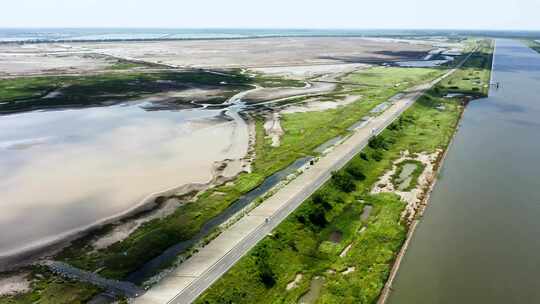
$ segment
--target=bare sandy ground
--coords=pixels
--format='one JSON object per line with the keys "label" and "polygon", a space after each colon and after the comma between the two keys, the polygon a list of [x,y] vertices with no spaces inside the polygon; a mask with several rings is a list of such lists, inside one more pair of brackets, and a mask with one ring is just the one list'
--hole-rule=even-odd
{"label": "bare sandy ground", "polygon": [[[387,40],[350,37],[292,37],[288,38],[269,38],[225,40],[119,42],[83,43],[11,44],[0,45],[0,76],[48,73],[82,73],[106,70],[114,61],[114,57],[175,67],[193,68],[247,68],[276,67],[272,69],[258,70],[258,72],[295,77],[309,77],[357,67],[364,63],[418,59],[423,58],[433,47],[434,42],[413,43],[402,40]],[[291,66],[299,66],[287,70]]]}
{"label": "bare sandy ground", "polygon": [[34,52],[14,52],[17,50],[11,50],[11,52],[2,52],[0,49],[0,76],[19,76],[37,74],[77,73],[87,73],[105,70],[114,64],[116,60],[109,59],[103,56],[99,56],[86,54],[74,54],[50,53],[37,50]]}
{"label": "bare sandy ground", "polygon": [[303,277],[303,274],[300,273],[295,276],[295,279],[287,284],[286,289],[287,291],[297,287],[298,285],[301,281]]}
{"label": "bare sandy ground", "polygon": [[127,222],[116,227],[109,233],[106,235],[97,239],[92,243],[92,247],[96,250],[104,249],[115,243],[123,240],[127,237],[143,224],[152,220],[165,217],[172,214],[176,209],[182,205],[182,202],[174,198],[172,198],[167,200],[164,204],[164,206],[152,212],[147,216],[135,219],[135,220]]}
{"label": "bare sandy ground", "polygon": [[285,107],[281,112],[283,114],[287,114],[308,112],[319,111],[323,111],[331,109],[335,109],[352,103],[358,101],[362,97],[357,95],[348,95],[343,98],[338,100],[332,101],[324,100],[324,98],[312,98],[305,102],[300,104],[296,104],[289,106]]}
{"label": "bare sandy ground", "polygon": [[122,58],[128,58],[183,67],[227,68],[280,66],[368,62],[386,60],[399,60],[407,58],[421,58],[432,48],[426,45],[389,41],[374,41],[361,38],[327,37],[296,37],[294,38],[269,38],[229,40],[172,41],[144,42],[77,43],[72,43],[68,45],[79,47]]}
{"label": "bare sandy ground", "polygon": [[280,101],[284,99],[294,97],[315,95],[327,93],[332,92],[336,88],[336,84],[332,83],[320,82],[312,82],[314,83],[309,83],[304,87],[298,88],[294,87],[278,88],[260,88],[249,92],[244,96],[244,100],[248,103],[258,103],[271,101],[274,102]]}
{"label": "bare sandy ground", "polygon": [[21,273],[13,275],[5,276],[0,276],[0,296],[7,296],[16,294],[23,293],[30,291],[30,286],[31,282],[28,279],[29,273]]}
{"label": "bare sandy ground", "polygon": [[279,112],[275,112],[268,115],[267,114],[266,120],[264,124],[264,128],[267,135],[267,136],[271,138],[272,142],[271,146],[274,147],[279,147],[280,143],[281,136],[285,133],[280,123],[280,116]]}
{"label": "bare sandy ground", "polygon": [[[402,215],[409,223],[413,221],[420,204],[427,188],[431,183],[434,178],[434,166],[438,156],[441,151],[438,151],[431,154],[421,153],[414,155],[410,155],[408,151],[403,151],[401,157],[394,162],[392,168],[383,175],[379,179],[371,191],[372,194],[387,192],[393,192],[400,196],[403,201],[407,203],[407,206]],[[425,165],[424,171],[419,175],[416,188],[406,192],[397,190],[397,186],[392,184],[392,177],[395,173],[397,169],[397,164],[398,164],[406,160],[415,160],[419,161]]]}
{"label": "bare sandy ground", "polygon": [[281,66],[271,67],[253,68],[251,71],[273,76],[280,76],[295,79],[303,79],[316,77],[325,75],[344,74],[364,68],[369,67],[369,65],[360,63],[344,63],[342,64],[334,64],[312,65],[290,66]]}

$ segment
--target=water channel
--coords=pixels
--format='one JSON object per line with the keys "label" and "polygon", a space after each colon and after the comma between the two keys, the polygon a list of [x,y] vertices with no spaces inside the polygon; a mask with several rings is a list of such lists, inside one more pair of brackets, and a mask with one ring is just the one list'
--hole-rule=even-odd
{"label": "water channel", "polygon": [[392,289],[389,303],[395,304],[472,303],[540,303],[540,243],[538,237],[540,230],[540,143],[539,139],[540,129],[540,55],[519,42],[510,40],[497,40],[492,81],[500,83],[500,89],[492,88],[489,98],[473,101],[466,110],[461,126],[451,147],[431,199],[430,204],[414,236]]}

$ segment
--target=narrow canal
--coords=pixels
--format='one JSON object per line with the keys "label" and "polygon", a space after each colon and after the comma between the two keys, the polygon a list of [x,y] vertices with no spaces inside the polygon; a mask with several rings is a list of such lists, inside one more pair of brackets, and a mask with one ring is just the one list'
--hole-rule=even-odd
{"label": "narrow canal", "polygon": [[500,303],[540,303],[540,72],[540,55],[519,42],[510,40],[498,40],[495,54],[493,81],[501,83],[500,89],[492,88],[489,98],[473,101],[466,110],[461,126],[451,147],[427,210],[418,228],[403,262],[392,290],[389,304]]}

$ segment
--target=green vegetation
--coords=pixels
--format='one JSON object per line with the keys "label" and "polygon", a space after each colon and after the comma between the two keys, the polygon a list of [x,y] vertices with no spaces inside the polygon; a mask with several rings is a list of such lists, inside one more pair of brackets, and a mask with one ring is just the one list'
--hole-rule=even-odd
{"label": "green vegetation", "polygon": [[416,84],[435,78],[434,75],[444,70],[445,69],[427,68],[407,68],[385,67],[378,67],[349,74],[341,80],[345,82],[350,82],[363,85],[378,87],[382,89],[391,88],[398,88],[398,90],[402,90]]}
{"label": "green vegetation", "polygon": [[531,39],[523,41],[529,46],[529,47],[539,53],[540,53],[540,43],[538,41],[540,40]]}
{"label": "green vegetation", "polygon": [[266,75],[257,73],[252,76],[254,76],[253,81],[263,87],[269,88],[278,87],[304,87],[305,83],[304,81],[287,78]]}
{"label": "green vegetation", "polygon": [[406,160],[397,164],[397,168],[395,173],[392,177],[392,181],[393,185],[397,188],[402,181],[400,181],[400,177],[402,173],[405,166],[409,164],[415,166],[414,170],[409,174],[410,181],[407,187],[399,190],[406,192],[416,188],[418,181],[418,177],[421,175],[425,168],[425,165],[421,162],[417,160]]}
{"label": "green vegetation", "polygon": [[137,68],[143,68],[148,66],[145,64],[127,61],[118,61],[108,68],[111,70],[125,70]]}
{"label": "green vegetation", "polygon": [[42,268],[38,269],[34,269],[30,275],[32,292],[11,296],[0,297],[0,304],[33,304],[37,303],[42,304],[70,304],[85,303],[100,292],[101,290],[91,285],[67,280],[57,276]]}
{"label": "green vegetation", "polygon": [[[401,151],[421,152],[444,148],[451,138],[462,107],[455,100],[440,98],[448,90],[442,87],[423,97],[346,167],[335,174],[334,178],[309,199],[290,217],[277,228],[273,236],[267,238],[200,298],[199,303],[269,303],[294,301],[308,290],[310,279],[317,275],[328,276],[319,301],[326,303],[366,303],[374,301],[386,279],[395,254],[404,240],[406,228],[398,219],[404,206],[395,195],[385,194],[372,196],[368,193],[371,186],[383,172],[389,168]],[[241,174],[233,184],[224,185],[203,193],[196,202],[181,207],[172,216],[147,223],[125,240],[106,249],[95,252],[90,248],[86,239],[69,248],[58,257],[78,267],[94,271],[100,269],[100,274],[111,278],[122,278],[175,243],[191,238],[206,222],[220,213],[242,195],[259,185],[265,178],[301,157],[314,154],[313,149],[333,137],[347,133],[346,129],[368,113],[375,106],[403,90],[441,75],[443,69],[401,68],[375,68],[347,75],[344,80],[361,85],[342,84],[337,93],[328,94],[328,98],[336,98],[345,92],[359,96],[360,101],[337,109],[319,112],[287,114],[281,122],[285,132],[279,147],[271,147],[269,139],[265,138],[262,119],[257,120],[256,160],[253,165],[253,173]],[[15,100],[33,99],[55,89],[66,86],[65,80],[56,78],[43,81],[36,77],[13,80],[9,83],[0,82],[0,101],[11,103]],[[152,84],[160,77],[155,74],[127,74],[117,76],[103,77],[105,92],[98,79],[94,79],[98,91],[97,95],[128,92],[123,86],[139,79],[138,75],[145,81],[150,77]],[[224,81],[214,74],[199,74],[171,76],[173,80],[213,84]],[[71,297],[69,292],[63,292],[74,303],[83,302],[97,290],[81,284],[73,287],[79,295]],[[298,287],[287,292],[284,286],[293,279],[296,273],[304,273],[304,278]],[[365,203],[374,207],[366,223],[359,219]],[[43,291],[41,303],[63,303]],[[36,290],[54,290],[57,282],[49,281],[42,287],[36,286]],[[349,244],[353,245],[346,258],[339,258],[339,253]],[[248,85],[251,81],[239,75],[234,85]],[[329,242],[330,236],[338,231],[341,236],[339,242]],[[347,275],[340,274],[348,267],[356,267],[354,272]],[[368,229],[358,234],[358,229],[364,225]],[[78,90],[81,98],[85,96],[84,90]],[[335,270],[336,274],[326,273],[329,269]],[[445,111],[436,108],[444,104]],[[0,297],[0,304],[8,300]]]}
{"label": "green vegetation", "polygon": [[[493,43],[491,40],[479,40],[476,45],[480,48],[474,52],[470,58],[462,68],[456,72],[453,77],[445,80],[441,83],[442,88],[450,93],[459,93],[470,94],[478,96],[487,96],[490,84]],[[461,57],[468,55],[466,54]]]}
{"label": "green vegetation", "polygon": [[[377,86],[361,86],[354,89],[357,94],[371,97],[337,109],[319,112],[285,114],[281,122],[285,132],[279,147],[271,147],[270,140],[265,137],[262,119],[256,122],[257,137],[255,150],[256,158],[253,164],[253,172],[240,175],[234,183],[217,187],[202,194],[195,203],[182,206],[171,216],[146,223],[128,238],[105,249],[94,252],[84,240],[64,251],[59,258],[75,266],[92,271],[101,269],[100,274],[112,278],[122,278],[171,246],[181,241],[190,239],[201,229],[202,225],[219,214],[244,194],[261,184],[265,178],[289,165],[297,159],[309,155],[313,155],[313,150],[327,140],[347,132],[347,128],[364,116],[376,105],[386,100],[404,88],[394,86],[409,78],[409,86],[437,77],[441,72],[433,69],[406,69],[416,75],[418,79],[409,77],[398,68],[376,68],[359,73],[375,73],[382,76]],[[320,126],[327,126],[323,130]]]}
{"label": "green vegetation", "polygon": [[[197,300],[197,304],[226,303],[296,303],[300,297],[309,291],[310,281],[318,275],[327,278],[316,303],[375,303],[386,281],[395,256],[405,238],[407,228],[399,219],[405,205],[393,194],[370,195],[369,191],[378,178],[391,167],[402,151],[408,150],[412,153],[426,152],[431,153],[438,149],[446,149],[451,139],[464,106],[456,99],[443,98],[451,89],[439,85],[424,95],[395,122],[380,135],[369,143],[368,147],[334,176],[339,176],[339,182],[334,178],[322,187],[248,254],[243,258]],[[374,207],[366,223],[360,220],[360,215],[367,204]],[[287,290],[286,285],[295,279],[296,274],[302,274],[303,278],[295,289]],[[473,58],[465,70],[485,63],[483,59]],[[272,284],[266,284],[264,277],[271,273]],[[453,75],[449,81],[461,80],[459,73]],[[340,233],[339,242],[331,239],[336,233]],[[344,257],[339,256],[349,245],[350,249]],[[342,184],[355,183],[354,190]],[[491,51],[481,56],[490,56]],[[261,257],[265,259],[262,267]],[[346,274],[346,270],[353,271]]]}
{"label": "green vegetation", "polygon": [[[224,96],[206,102],[213,102],[220,103],[241,90],[246,89],[251,80],[240,73],[230,76],[198,71],[172,72],[148,73],[143,72],[121,73],[109,73],[98,75],[69,77],[71,76],[29,77],[7,79],[0,81],[0,113],[9,113],[32,110],[65,107],[77,107],[96,106],[105,104],[110,105],[111,100],[122,102],[149,94],[178,90],[184,90],[194,86],[218,86],[224,89]],[[52,92],[58,93],[47,98],[43,98]],[[221,83],[226,81],[227,85]]]}
{"label": "green vegetation", "polygon": [[[449,143],[463,107],[454,100],[447,100],[432,92],[422,98],[405,113],[403,117],[386,130],[364,150],[364,154],[356,157],[342,170],[335,174],[355,185],[354,191],[333,179],[321,188],[273,232],[272,236],[266,238],[201,297],[196,303],[292,303],[308,291],[310,280],[317,275],[328,278],[317,303],[374,303],[388,276],[394,256],[404,240],[407,227],[399,220],[405,205],[393,194],[370,195],[369,191],[380,175],[390,168],[393,161],[399,157],[401,151],[408,150],[414,153],[424,151],[432,152],[439,148],[444,148]],[[366,203],[374,207],[366,223],[361,222],[360,215]],[[287,291],[286,286],[300,272],[304,277],[297,288]],[[261,276],[262,271],[273,274],[274,284],[270,286],[264,283]],[[338,243],[330,241],[332,233],[341,233],[341,239]],[[260,265],[260,251],[265,251],[264,270]],[[344,258],[339,257],[340,253],[351,244],[353,245]],[[354,272],[347,274],[341,273],[350,267],[354,267]],[[383,157],[378,161],[370,156],[377,153]],[[446,111],[436,109],[441,103],[445,105]],[[365,225],[366,229],[360,234],[359,230]]]}

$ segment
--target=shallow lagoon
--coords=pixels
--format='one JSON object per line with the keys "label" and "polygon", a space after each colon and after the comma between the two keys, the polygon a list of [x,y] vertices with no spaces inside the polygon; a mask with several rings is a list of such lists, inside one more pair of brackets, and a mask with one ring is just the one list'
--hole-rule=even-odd
{"label": "shallow lagoon", "polygon": [[0,205],[0,230],[5,232],[0,239],[0,257],[44,244],[107,219],[113,218],[134,209],[151,194],[173,188],[183,184],[207,182],[212,178],[213,162],[244,157],[248,147],[248,128],[237,115],[232,119],[224,115],[222,110],[193,109],[177,111],[146,111],[143,103],[59,111],[39,111],[0,116]]}

